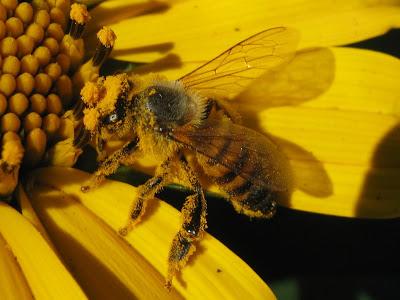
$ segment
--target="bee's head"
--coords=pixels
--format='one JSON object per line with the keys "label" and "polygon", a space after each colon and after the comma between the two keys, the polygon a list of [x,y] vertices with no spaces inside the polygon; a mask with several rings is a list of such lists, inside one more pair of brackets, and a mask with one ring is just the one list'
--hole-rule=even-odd
{"label": "bee's head", "polygon": [[131,134],[136,125],[157,130],[169,129],[188,124],[197,125],[201,122],[205,106],[205,102],[203,98],[194,92],[187,89],[178,81],[169,81],[159,75],[153,74],[142,76],[121,74],[100,78],[96,83],[90,82],[85,84],[81,92],[82,99],[85,104],[83,121],[86,129],[94,135],[99,135],[105,139],[112,137],[125,137]]}
{"label": "bee's head", "polygon": [[128,119],[127,116],[132,108],[132,102],[129,98],[133,83],[129,79],[127,74],[119,74],[117,75],[109,76],[100,78],[96,83],[90,82],[86,83],[81,92],[82,99],[85,104],[84,115],[83,121],[86,129],[93,134],[104,132],[111,135],[115,134],[119,135],[122,134],[127,124]]}

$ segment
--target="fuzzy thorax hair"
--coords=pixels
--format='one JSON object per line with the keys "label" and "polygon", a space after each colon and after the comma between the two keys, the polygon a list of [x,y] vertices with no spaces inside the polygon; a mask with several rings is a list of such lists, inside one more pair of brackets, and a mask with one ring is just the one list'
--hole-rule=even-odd
{"label": "fuzzy thorax hair", "polygon": [[148,98],[147,107],[155,113],[158,118],[171,122],[178,126],[199,126],[204,118],[207,99],[195,91],[185,87],[182,82],[167,80],[155,74],[148,90]]}

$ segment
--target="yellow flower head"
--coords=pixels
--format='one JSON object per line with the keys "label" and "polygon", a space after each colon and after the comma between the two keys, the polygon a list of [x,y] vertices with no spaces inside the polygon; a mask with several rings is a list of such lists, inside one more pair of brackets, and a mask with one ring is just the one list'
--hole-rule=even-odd
{"label": "yellow flower head", "polygon": [[[110,29],[103,29],[107,34],[99,34],[105,44],[100,41],[94,56],[85,65],[81,65],[85,58],[84,42],[82,37],[86,24],[90,19],[86,6],[81,4],[74,4],[70,5],[70,1],[38,1],[30,2],[4,1],[0,2],[0,53],[2,64],[0,79],[0,121],[2,134],[15,133],[16,141],[6,144],[4,138],[0,145],[3,149],[2,159],[16,166],[22,164],[26,167],[31,168],[47,159],[46,152],[56,143],[66,138],[74,138],[69,130],[69,136],[65,136],[68,119],[62,116],[66,110],[72,107],[79,98],[80,89],[85,82],[98,76],[99,68],[111,51],[115,37]],[[24,145],[22,151],[16,145]],[[76,108],[75,115],[80,110]]]}

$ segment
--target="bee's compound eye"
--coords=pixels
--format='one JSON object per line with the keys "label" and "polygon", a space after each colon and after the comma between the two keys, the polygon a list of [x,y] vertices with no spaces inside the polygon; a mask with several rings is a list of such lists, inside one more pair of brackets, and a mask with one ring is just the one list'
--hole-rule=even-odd
{"label": "bee's compound eye", "polygon": [[114,113],[109,114],[111,115],[106,116],[105,121],[106,124],[112,124],[118,121],[119,117],[118,119],[118,115],[115,111]]}

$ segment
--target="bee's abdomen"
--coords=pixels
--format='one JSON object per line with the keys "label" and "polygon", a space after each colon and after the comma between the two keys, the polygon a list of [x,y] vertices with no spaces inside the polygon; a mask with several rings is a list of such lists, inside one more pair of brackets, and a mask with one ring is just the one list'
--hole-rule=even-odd
{"label": "bee's abdomen", "polygon": [[275,212],[277,193],[269,189],[266,185],[262,185],[253,183],[250,179],[245,179],[239,175],[237,177],[231,184],[219,185],[230,197],[235,207],[239,212],[247,214],[252,216],[265,217],[271,217]]}
{"label": "bee's abdomen", "polygon": [[[229,198],[236,209],[240,212],[248,215],[260,217],[270,217],[274,213],[276,204],[275,200],[277,195],[259,180],[253,180],[261,173],[260,165],[253,161],[248,149],[236,143],[232,143],[231,140],[225,140],[219,149],[218,154],[212,158],[208,158],[203,155],[199,155],[199,162],[203,166],[205,174],[225,192],[229,195]],[[237,153],[236,157],[232,157],[232,153]]]}

